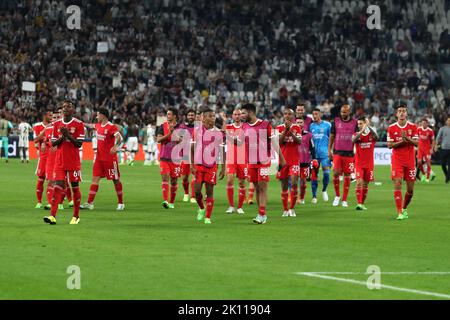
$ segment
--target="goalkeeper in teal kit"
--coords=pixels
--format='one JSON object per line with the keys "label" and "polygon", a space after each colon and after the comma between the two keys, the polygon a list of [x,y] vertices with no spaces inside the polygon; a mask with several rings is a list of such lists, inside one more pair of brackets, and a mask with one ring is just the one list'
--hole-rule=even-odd
{"label": "goalkeeper in teal kit", "polygon": [[[309,129],[312,134],[312,139],[314,143],[315,147],[315,157],[313,156],[314,159],[317,159],[318,164],[318,168],[311,168],[314,170],[318,170],[322,165],[323,175],[322,197],[325,202],[328,201],[327,187],[328,187],[330,176],[331,161],[329,160],[328,153],[328,147],[329,139],[331,131],[331,124],[326,121],[322,121],[322,112],[317,108],[312,111],[313,119],[313,124],[312,122]],[[312,190],[312,202],[313,204],[317,203],[317,196],[318,182],[317,177],[313,176],[311,180]]]}

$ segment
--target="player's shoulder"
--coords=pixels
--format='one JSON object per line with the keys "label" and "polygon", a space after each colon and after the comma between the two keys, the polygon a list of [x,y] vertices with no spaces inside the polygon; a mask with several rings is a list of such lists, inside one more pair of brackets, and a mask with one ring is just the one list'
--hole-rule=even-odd
{"label": "player's shoulder", "polygon": [[388,129],[397,128],[399,128],[398,123],[396,122],[393,123],[388,126]]}
{"label": "player's shoulder", "polygon": [[34,123],[32,127],[34,128],[43,127],[44,126],[43,122],[36,122],[38,123]]}
{"label": "player's shoulder", "polygon": [[332,126],[331,122],[327,121],[322,121],[322,122],[324,126],[328,126],[331,127]]}
{"label": "player's shoulder", "polygon": [[283,129],[285,128],[285,124],[280,124],[276,126],[276,129],[280,129],[278,130]]}

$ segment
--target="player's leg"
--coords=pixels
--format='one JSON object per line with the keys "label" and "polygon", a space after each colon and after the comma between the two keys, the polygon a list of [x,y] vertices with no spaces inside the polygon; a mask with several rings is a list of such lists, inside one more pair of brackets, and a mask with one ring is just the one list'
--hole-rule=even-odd
{"label": "player's leg", "polygon": [[[283,210],[282,217],[288,217],[289,215],[288,201],[289,185],[288,176],[287,176],[280,179],[281,187],[281,199]],[[285,169],[284,167],[282,170]]]}
{"label": "player's leg", "polygon": [[203,183],[203,172],[198,172],[197,170],[195,177],[194,189],[195,193],[195,198],[199,208],[198,207],[197,214],[197,221],[203,221],[205,217],[206,212],[205,205],[203,199],[202,189]]}
{"label": "player's leg", "polygon": [[19,146],[18,149],[19,154],[21,163],[25,162],[24,161],[24,152],[22,152],[22,149],[25,149],[21,146]]}
{"label": "player's leg", "polygon": [[29,163],[29,149],[26,145],[25,147],[25,158],[27,163]]}
{"label": "player's leg", "polygon": [[363,200],[363,179],[359,171],[359,169],[356,174],[356,184],[355,191],[357,202],[356,210],[362,210]]}
{"label": "player's leg", "polygon": [[[55,219],[56,217],[57,211],[59,207],[59,204],[64,193],[64,180],[56,180],[53,185],[53,194],[51,206],[51,217],[52,215]],[[51,223],[51,222],[46,221],[46,222]],[[45,217],[44,220],[45,222]]]}
{"label": "player's leg", "polygon": [[440,153],[440,157],[441,167],[444,174],[444,177],[446,184],[450,173],[450,171],[449,173],[450,167],[448,169],[447,164],[448,159],[450,156],[450,152],[446,150],[441,150]]}
{"label": "player's leg", "polygon": [[70,185],[69,181],[67,179],[65,187],[65,195],[69,203],[69,207],[73,207],[73,201]]}
{"label": "player's leg", "polygon": [[42,206],[42,198],[44,186],[45,180],[45,176],[42,175],[38,177],[36,185],[36,191],[37,203],[36,208],[41,208]]}
{"label": "player's leg", "polygon": [[74,200],[73,213],[73,217],[71,221],[70,220],[70,224],[78,224],[79,222],[79,213],[81,201],[81,194],[79,184],[79,182],[73,180],[77,180],[71,177],[71,184],[73,195]]}
{"label": "player's leg", "polygon": [[49,210],[51,209],[51,205],[53,197],[53,195],[54,181],[48,180],[47,182],[46,195],[47,201],[47,205],[43,208]]}
{"label": "player's leg", "polygon": [[415,168],[405,168],[404,175],[404,181],[405,179],[407,189],[405,193],[404,198],[402,209],[402,213],[405,218],[408,218],[408,213],[407,208],[413,197],[414,189],[415,177],[416,173]]}
{"label": "player's leg", "polygon": [[343,188],[342,205],[344,207],[348,207],[348,205],[347,200],[350,188],[351,180],[351,172],[346,171],[348,172],[343,172],[344,178]]}
{"label": "player's leg", "polygon": [[431,156],[429,153],[427,156],[426,154],[425,161],[427,166],[426,171],[426,181],[429,182],[431,173]]}
{"label": "player's leg", "polygon": [[266,213],[267,195],[267,189],[268,183],[269,182],[261,180],[263,181],[258,181],[255,185],[257,200],[259,209],[259,213],[256,219],[252,220],[255,222],[259,224],[265,223],[267,219]]}
{"label": "player's leg", "polygon": [[292,174],[291,177],[291,185],[290,204],[290,210],[289,210],[291,218],[296,216],[295,208],[295,205],[297,201],[298,193],[298,182],[299,178],[298,175],[298,171],[297,174]]}
{"label": "player's leg", "polygon": [[311,182],[312,200],[312,204],[317,203],[317,198],[318,180],[318,175],[320,168],[321,165],[323,170],[322,160],[318,158],[318,162],[319,166],[316,170],[313,169],[311,173],[312,173],[311,178]]}
{"label": "player's leg", "polygon": [[367,208],[365,206],[365,201],[367,197],[369,185],[369,183],[372,179],[368,178],[370,179],[365,178],[363,182],[362,195],[362,199],[363,209],[367,210]]}
{"label": "player's leg", "polygon": [[214,205],[214,197],[213,193],[214,189],[214,184],[209,183],[205,183],[206,195],[206,205],[205,224],[210,224],[211,222],[211,217]]}
{"label": "player's leg", "polygon": [[341,157],[338,155],[334,155],[333,160],[333,182],[335,193],[335,198],[333,202],[333,206],[338,206],[341,198],[340,189],[340,177],[342,174],[342,168]]}
{"label": "player's leg", "polygon": [[183,163],[181,167],[182,179],[182,184],[184,191],[183,202],[188,202],[189,200],[189,187],[190,165],[187,163]]}
{"label": "player's leg", "polygon": [[398,217],[399,220],[403,219],[402,211],[403,207],[402,208],[403,204],[402,185],[402,177],[399,177],[397,173],[393,178],[394,186],[394,198],[397,211]]}
{"label": "player's leg", "polygon": [[226,211],[226,213],[230,214],[234,212],[235,211],[234,200],[234,173],[228,173],[227,176],[226,186],[227,198],[229,203],[229,207]]}
{"label": "player's leg", "polygon": [[8,137],[3,137],[2,140],[2,145],[4,149],[5,162],[7,163],[8,162],[9,154],[8,156],[9,141]]}
{"label": "player's leg", "polygon": [[238,204],[237,213],[241,214],[245,213],[244,212],[242,208],[243,205],[245,200],[246,194],[245,178],[239,178],[238,182],[239,188],[238,200]]}
{"label": "player's leg", "polygon": [[444,163],[445,163],[446,169],[446,183],[449,183],[450,181],[450,150],[445,150],[445,159],[446,159]]}
{"label": "player's leg", "polygon": [[118,203],[117,209],[115,210],[122,211],[123,211],[125,207],[123,201],[123,187],[121,182],[120,179],[114,179],[113,182],[117,197]]}
{"label": "player's leg", "polygon": [[83,204],[81,207],[81,209],[90,209],[90,210],[94,209],[94,201],[97,193],[99,189],[99,182],[101,178],[99,174],[97,173],[93,176],[88,195],[87,203]]}
{"label": "player's leg", "polygon": [[323,176],[322,183],[323,181],[322,192],[322,196],[324,201],[326,202],[329,200],[328,196],[327,189],[330,179],[330,165],[328,158],[327,161],[326,165],[324,165],[322,166],[323,172]]}
{"label": "player's leg", "polygon": [[255,187],[254,183],[250,182],[248,188],[248,204],[252,204],[254,203],[253,199],[255,191]]}
{"label": "player's leg", "polygon": [[175,202],[178,186],[178,177],[176,176],[171,176],[170,179],[170,195],[169,208],[172,209],[174,208],[174,200]]}
{"label": "player's leg", "polygon": [[305,204],[305,197],[307,185],[307,179],[302,177],[301,177],[299,181],[300,186],[300,190],[299,203],[301,204]]}
{"label": "player's leg", "polygon": [[170,166],[168,162],[164,161],[160,161],[160,173],[162,181],[161,183],[162,195],[163,203],[162,201],[162,206],[167,209],[168,209],[169,191],[170,170]]}

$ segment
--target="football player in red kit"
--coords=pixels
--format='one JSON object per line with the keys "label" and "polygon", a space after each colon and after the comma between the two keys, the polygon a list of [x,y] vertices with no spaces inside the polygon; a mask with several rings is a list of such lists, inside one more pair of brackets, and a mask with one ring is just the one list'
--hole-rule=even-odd
{"label": "football player in red kit", "polygon": [[226,212],[230,214],[235,212],[234,197],[234,177],[236,176],[238,179],[239,188],[237,212],[239,214],[245,213],[242,207],[245,200],[246,194],[245,180],[247,179],[247,165],[245,162],[245,151],[243,145],[239,146],[234,142],[234,138],[238,137],[243,135],[240,109],[235,109],[232,115],[233,123],[229,124],[226,124],[225,129],[227,139],[227,158],[226,162],[227,178],[227,185],[226,187],[229,206]]}
{"label": "football player in red kit", "polygon": [[[35,146],[38,151],[38,163],[35,174],[38,178],[36,189],[37,203],[35,207],[37,209],[43,208],[42,199],[43,192],[45,179],[45,171],[48,154],[48,149],[45,141],[44,133],[45,129],[51,125],[52,115],[52,111],[46,110],[43,114],[42,122],[37,123],[33,125],[34,139]],[[48,189],[48,183],[47,186]]]}
{"label": "football player in red kit", "polygon": [[[421,123],[421,127],[418,128],[418,133],[419,141],[417,159],[419,169],[422,174],[422,181],[430,182],[431,166],[431,156],[433,153],[435,142],[434,138],[435,138],[434,132],[428,125],[428,121],[425,117]],[[426,174],[424,167],[426,163]]]}
{"label": "football player in red kit", "polygon": [[[219,158],[223,160],[219,177],[220,181],[224,178],[225,174],[224,143],[224,137],[222,131],[215,127],[215,113],[210,109],[205,109],[202,113],[202,125],[194,129],[191,151],[191,172],[195,177],[195,181],[194,185],[195,195],[199,208],[197,212],[197,220],[202,221],[206,224],[211,224],[211,217],[214,205],[214,187],[217,181],[217,169]],[[205,184],[206,194],[206,205],[203,200],[202,189],[204,183]]]}
{"label": "football player in red kit", "polygon": [[367,196],[369,182],[373,181],[374,177],[374,152],[375,144],[378,139],[378,136],[375,130],[369,124],[369,120],[364,117],[360,117],[358,120],[358,132],[353,134],[352,140],[356,147],[355,159],[356,183],[356,193],[357,203],[356,210],[367,210],[364,204]]}
{"label": "football player in red kit", "polygon": [[117,156],[117,153],[119,146],[123,139],[116,126],[109,121],[109,111],[104,108],[100,108],[97,112],[97,117],[98,123],[92,126],[95,128],[97,140],[97,152],[93,166],[93,176],[87,202],[81,206],[81,209],[94,209],[94,200],[99,188],[99,182],[101,178],[106,178],[108,180],[112,180],[116,191],[118,202],[117,211],[123,211],[125,207],[123,200],[123,195],[122,184],[120,180],[120,175]]}
{"label": "football player in red kit", "polygon": [[[401,104],[396,110],[397,121],[388,127],[387,136],[388,147],[392,149],[391,168],[391,177],[394,182],[394,197],[398,215],[396,220],[403,220],[408,218],[407,208],[413,196],[414,184],[416,178],[415,157],[415,152],[414,147],[418,147],[418,139],[417,126],[407,120],[407,107]],[[406,181],[407,189],[403,202],[402,198],[402,180]]]}
{"label": "football player in red kit", "polygon": [[81,197],[79,186],[81,179],[81,164],[80,160],[79,149],[82,145],[84,138],[84,126],[83,122],[73,117],[75,110],[74,104],[70,101],[63,101],[63,118],[57,121],[53,124],[52,141],[52,145],[57,147],[55,158],[55,164],[53,176],[53,180],[55,181],[51,209],[51,215],[44,218],[44,222],[51,224],[56,224],[56,214],[58,209],[58,205],[64,196],[64,184],[67,177],[71,184],[74,200],[73,217],[69,224],[78,224],[80,220],[79,217],[79,212]]}
{"label": "football player in red kit", "polygon": [[[281,197],[283,208],[283,212],[282,217],[296,217],[295,206],[298,194],[298,178],[300,171],[300,158],[299,145],[301,144],[302,136],[302,130],[300,126],[294,123],[293,123],[295,119],[293,110],[289,108],[285,108],[284,112],[284,117],[285,123],[280,125],[276,128],[279,134],[279,144],[286,163],[286,165],[277,173],[277,177],[281,182]],[[290,204],[288,208],[289,188],[289,177],[291,177],[291,185]]]}

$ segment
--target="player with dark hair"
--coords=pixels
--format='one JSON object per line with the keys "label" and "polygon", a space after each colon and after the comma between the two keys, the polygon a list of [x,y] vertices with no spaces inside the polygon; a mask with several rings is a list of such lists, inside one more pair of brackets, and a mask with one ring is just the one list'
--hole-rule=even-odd
{"label": "player with dark hair", "polygon": [[373,181],[374,177],[374,150],[376,141],[378,141],[378,136],[374,128],[369,125],[369,120],[362,116],[358,118],[358,132],[353,134],[352,140],[356,147],[355,159],[356,183],[356,193],[357,203],[356,210],[367,210],[364,204],[367,196],[369,182]]}
{"label": "player with dark hair", "polygon": [[307,116],[305,113],[305,106],[301,104],[302,105],[297,105],[296,110],[296,115],[295,113],[296,119],[302,119],[303,121],[303,123],[302,130],[309,131],[309,128],[313,120],[312,118]]}
{"label": "player with dark hair", "polygon": [[[175,155],[173,151],[175,147],[181,140],[181,138],[175,130],[182,128],[178,121],[178,110],[170,107],[167,111],[167,121],[162,124],[157,130],[156,134],[158,143],[161,143],[160,160],[160,172],[162,179],[162,193],[163,199],[162,206],[166,209],[174,209],[174,203],[176,196],[178,186],[177,183],[181,173],[181,165],[180,167],[181,158]],[[169,179],[170,181],[170,199],[169,196]]]}
{"label": "player with dark hair", "polygon": [[81,206],[81,209],[94,209],[94,200],[99,188],[99,182],[102,177],[113,181],[118,201],[117,211],[123,211],[125,207],[123,200],[123,191],[122,184],[120,180],[120,173],[118,164],[117,153],[119,146],[123,139],[116,126],[109,121],[109,111],[103,107],[97,110],[97,117],[98,123],[91,125],[86,124],[87,127],[95,128],[97,140],[97,155],[94,161],[93,168],[93,176],[87,202]]}
{"label": "player with dark hair", "polygon": [[[46,165],[48,154],[48,146],[45,142],[45,138],[44,133],[46,128],[50,126],[52,121],[52,112],[49,110],[45,110],[42,114],[42,122],[39,122],[33,125],[34,139],[35,146],[37,150],[38,162],[35,174],[38,178],[36,188],[37,203],[35,207],[37,209],[43,208],[42,199],[43,192],[46,175]],[[49,187],[47,183],[47,189]]]}
{"label": "player with dark hair", "polygon": [[[306,193],[307,183],[308,180],[311,176],[311,172],[310,168],[311,166],[311,162],[315,157],[315,149],[312,135],[308,130],[303,129],[304,121],[301,117],[296,119],[296,124],[300,126],[301,130],[302,140],[301,144],[298,146],[299,150],[299,154],[300,170],[299,174],[300,194],[297,203],[301,204],[305,204],[304,198]],[[317,180],[317,173],[314,178]]]}
{"label": "player with dark hair", "polygon": [[78,224],[80,220],[79,217],[79,212],[81,197],[79,186],[81,179],[81,165],[79,153],[79,149],[83,144],[85,128],[83,122],[73,117],[75,110],[74,104],[70,101],[63,101],[63,118],[57,121],[53,124],[52,145],[57,147],[55,158],[55,164],[53,178],[55,182],[54,191],[51,208],[51,215],[44,218],[44,222],[51,224],[56,224],[56,214],[58,209],[58,205],[64,197],[64,185],[67,178],[69,179],[72,188],[74,201],[73,212],[73,217],[69,224]]}
{"label": "player with dark hair", "polygon": [[[197,221],[204,221],[205,224],[211,224],[211,216],[214,205],[214,187],[217,181],[217,166],[220,158],[222,161],[221,170],[219,176],[220,181],[224,178],[225,174],[224,141],[224,137],[222,131],[215,127],[215,113],[210,109],[204,109],[202,112],[202,124],[194,129],[191,150],[191,171],[195,178],[194,188],[196,200],[199,207],[197,211]],[[204,204],[202,190],[203,184],[205,184],[206,195],[206,199]]]}
{"label": "player with dark hair", "polygon": [[[189,154],[185,154],[187,155],[183,155],[183,160],[181,166],[182,183],[184,191],[183,202],[187,202],[190,200],[189,193],[189,188],[191,185],[191,202],[194,202],[195,198],[194,185],[194,175],[189,183],[189,176],[191,175],[190,168],[189,158]],[[184,128],[188,131],[184,132],[190,136],[189,140],[192,140],[195,122],[195,117],[196,115],[194,109],[188,109],[186,115],[186,120],[184,124]],[[190,149],[189,150],[190,153]]]}
{"label": "player with dark hair", "polygon": [[249,181],[254,183],[258,207],[258,215],[252,221],[257,224],[265,224],[267,221],[266,211],[267,197],[267,189],[269,178],[269,174],[271,162],[271,153],[272,149],[271,145],[274,144],[275,150],[279,155],[280,159],[280,165],[279,169],[283,167],[286,163],[282,154],[279,150],[277,138],[273,133],[273,129],[268,121],[256,118],[256,108],[254,104],[248,103],[241,106],[241,118],[244,123],[243,128],[245,139],[246,154],[248,166]]}
{"label": "player with dark hair", "polygon": [[[394,197],[398,215],[397,220],[403,220],[408,218],[407,208],[413,196],[414,188],[414,183],[416,179],[415,156],[415,152],[414,147],[418,147],[419,141],[417,130],[417,126],[407,120],[407,107],[404,105],[399,105],[396,111],[397,122],[389,126],[387,132],[387,139],[388,147],[392,149],[391,168],[391,177],[394,182]],[[402,179],[406,182],[407,189],[403,202],[402,195]]]}
{"label": "player with dark hair", "polygon": [[[431,169],[431,156],[434,151],[435,141],[435,137],[434,132],[429,126],[428,120],[425,118],[421,121],[421,125],[418,129],[418,134],[419,140],[417,156],[417,162],[419,171],[422,173],[422,177],[421,182],[426,181],[427,183],[430,181]],[[426,174],[425,172],[424,165],[426,165]],[[433,173],[432,178],[433,180],[435,176]]]}

